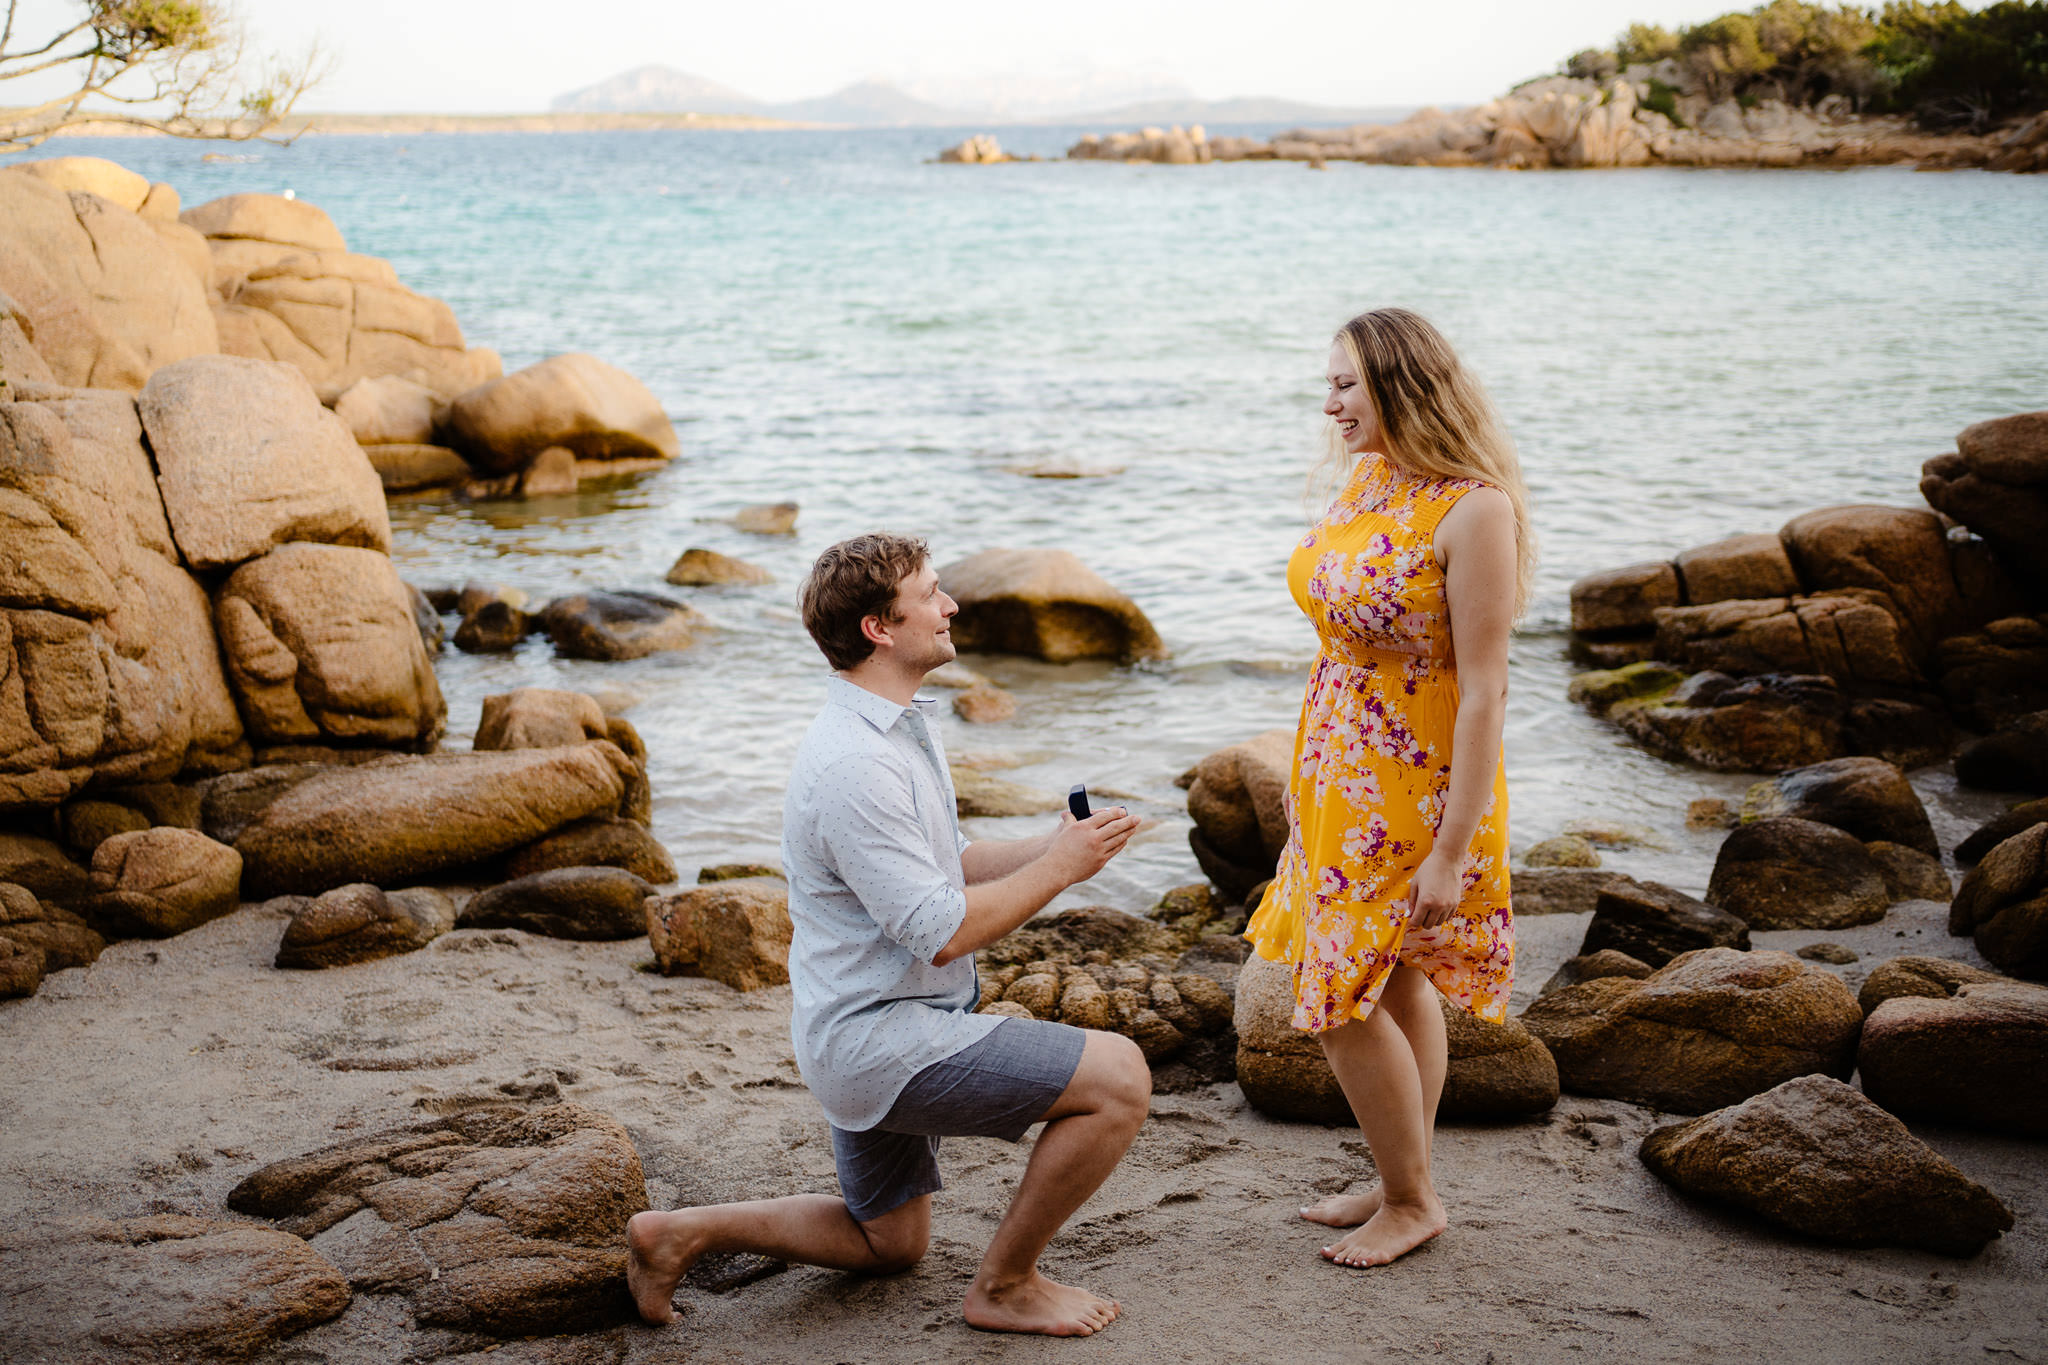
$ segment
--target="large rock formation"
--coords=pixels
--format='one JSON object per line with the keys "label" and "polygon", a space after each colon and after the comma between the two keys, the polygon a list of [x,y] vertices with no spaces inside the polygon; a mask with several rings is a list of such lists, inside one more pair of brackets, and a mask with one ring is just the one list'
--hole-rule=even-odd
{"label": "large rock formation", "polygon": [[1851,1072],[1863,1015],[1854,998],[1836,975],[1807,965],[1789,953],[1710,948],[1681,955],[1644,980],[1613,976],[1582,982],[1539,997],[1520,1017],[1527,1028],[1547,1045],[1556,1060],[1563,1088],[1574,1093],[1621,1099],[1687,1114],[1700,1114],[1757,1094],[1793,1077],[1815,1072],[1846,1078]]}
{"label": "large rock formation", "polygon": [[403,1295],[420,1325],[511,1336],[586,1330],[622,1320],[631,1313],[624,1286],[626,1221],[648,1205],[641,1161],[627,1132],[610,1117],[571,1103],[526,1112],[491,1107],[367,1136],[264,1167],[235,1186],[226,1201],[234,1211],[274,1221],[338,1264],[358,1293]]}
{"label": "large rock formation", "polygon": [[245,894],[255,898],[290,893],[313,895],[349,883],[401,884],[511,851],[580,818],[616,810],[633,765],[615,746],[601,741],[541,750],[396,757],[364,765],[266,770],[275,777],[254,813],[240,812],[232,840],[244,859]]}
{"label": "large rock formation", "polygon": [[555,356],[462,393],[450,409],[447,425],[451,444],[478,469],[502,475],[523,470],[544,450],[561,446],[582,460],[672,459],[680,454],[680,442],[659,401],[638,379],[591,356],[573,353]]}
{"label": "large rock formation", "polygon": [[940,585],[961,607],[951,626],[954,643],[960,650],[1016,653],[1058,663],[1101,657],[1126,663],[1167,657],[1168,650],[1138,606],[1067,551],[990,549],[942,567]]}
{"label": "large rock formation", "polygon": [[389,551],[391,534],[380,481],[340,420],[322,407],[303,377],[288,366],[230,356],[206,356],[164,368],[146,386],[138,403],[157,463],[164,504],[181,553],[189,565],[202,570],[232,567],[290,541],[311,541]]}
{"label": "large rock formation", "polygon": [[[1348,1125],[1356,1121],[1315,1036],[1292,1027],[1294,1001],[1291,967],[1255,956],[1247,958],[1238,976],[1235,1006],[1238,1084],[1253,1107],[1273,1117]],[[1438,995],[1447,1034],[1449,1060],[1439,1114],[1444,1119],[1490,1119],[1520,1117],[1547,1112],[1559,1096],[1558,1069],[1545,1046],[1515,1019],[1496,1025],[1457,1008]]]}
{"label": "large rock formation", "polygon": [[[53,805],[88,783],[151,781],[230,768],[248,761],[243,729],[219,665],[205,592],[181,566],[133,399],[119,392],[58,390],[37,402],[0,402],[0,808]],[[0,183],[37,183],[25,177],[0,176]]]}
{"label": "large rock formation", "polygon": [[1839,1080],[1808,1074],[1731,1107],[1654,1131],[1642,1143],[1640,1158],[1661,1179],[1687,1193],[1732,1204],[1797,1233],[1854,1246],[1901,1246],[1953,1256],[1969,1256],[2013,1226],[2013,1215],[1995,1195],[1966,1176],[1871,1101]]}
{"label": "large rock formation", "polygon": [[1194,827],[1189,832],[1189,842],[1205,875],[1235,900],[1242,900],[1252,888],[1273,876],[1288,835],[1285,800],[1293,753],[1294,733],[1278,728],[1208,755],[1183,777]]}
{"label": "large rock formation", "polygon": [[2014,579],[2022,584],[2036,603],[2048,604],[2048,411],[2021,414],[1973,424],[1957,436],[1957,453],[1935,457],[1924,465],[1920,489],[1930,504],[1984,538]]}
{"label": "large rock formation", "polygon": [[220,644],[252,738],[264,745],[319,744],[411,748],[429,746],[445,728],[446,705],[416,624],[410,595],[387,556],[374,550],[293,541],[240,566],[220,588],[215,603]]}
{"label": "large rock formation", "polygon": [[161,365],[218,350],[218,338],[204,283],[165,239],[134,212],[94,193],[62,190],[36,174],[0,174],[0,288],[31,323],[35,346],[57,384],[135,390]]}
{"label": "large rock formation", "polygon": [[446,304],[405,289],[386,260],[348,253],[341,234],[324,212],[306,202],[268,195],[240,193],[186,210],[181,221],[203,234],[211,251],[220,350],[229,355],[284,362],[300,370],[324,400],[337,398],[364,377],[401,375],[450,398],[497,376],[502,367],[492,351],[466,350],[459,325]]}
{"label": "large rock formation", "polygon": [[1858,1066],[1865,1092],[1880,1105],[1901,1116],[1944,1126],[1968,1126],[2048,1138],[2048,1091],[2038,1081],[2048,1070],[2048,988],[2011,981],[1970,981],[1941,996],[1895,996],[1880,1003],[1867,1017],[1858,1050]]}

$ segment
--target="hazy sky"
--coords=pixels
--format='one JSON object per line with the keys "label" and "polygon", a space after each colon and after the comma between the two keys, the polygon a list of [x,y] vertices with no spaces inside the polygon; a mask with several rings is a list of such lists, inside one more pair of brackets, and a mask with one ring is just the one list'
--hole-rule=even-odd
{"label": "hazy sky", "polygon": [[[1546,70],[1575,49],[1605,43],[1630,21],[1695,22],[1737,6],[1729,0],[1266,0],[1234,5],[1126,0],[1034,0],[1029,6],[929,0],[522,0],[234,0],[258,48],[294,50],[317,36],[338,61],[333,75],[301,108],[356,112],[429,111],[511,112],[544,108],[553,96],[647,62],[673,66],[772,101],[817,95],[862,78],[1040,75],[1087,66],[1175,78],[1206,98],[1263,95],[1342,105],[1475,102]],[[81,0],[29,0],[45,17],[75,10]]]}

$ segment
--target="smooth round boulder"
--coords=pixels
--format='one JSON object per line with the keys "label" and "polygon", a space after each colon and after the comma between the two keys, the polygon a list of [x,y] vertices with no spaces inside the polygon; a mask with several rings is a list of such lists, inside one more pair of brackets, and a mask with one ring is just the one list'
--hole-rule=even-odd
{"label": "smooth round boulder", "polygon": [[658,594],[633,591],[582,593],[549,601],[539,614],[539,624],[562,657],[607,661],[621,661],[690,647],[710,621],[688,604]]}
{"label": "smooth round boulder", "polygon": [[111,836],[94,851],[92,877],[94,896],[82,909],[94,926],[110,937],[171,937],[235,910],[239,903],[244,860],[236,850],[193,830],[161,827]]}
{"label": "smooth round boulder", "polygon": [[1619,1099],[1691,1115],[1739,1102],[1794,1077],[1815,1072],[1845,1078],[1851,1074],[1863,1013],[1839,977],[1786,953],[1716,947],[1683,954],[1641,981],[1618,975],[1584,982],[1538,997],[1519,1018],[1556,1058],[1563,1088],[1571,1093]]}
{"label": "smooth round boulder", "polygon": [[1795,1078],[1733,1106],[1652,1132],[1641,1145],[1640,1158],[1661,1180],[1688,1194],[1730,1204],[1803,1235],[1852,1246],[1899,1246],[1957,1257],[1971,1256],[2013,1226],[2013,1214],[1994,1194],[1968,1178],[1871,1100],[1835,1078],[1810,1075]]}
{"label": "smooth round boulder", "polygon": [[1867,1018],[1857,1054],[1862,1086],[1871,1099],[1901,1117],[1949,1127],[1960,1126],[2048,1138],[2048,1089],[2038,1082],[2048,1071],[2048,988],[2017,982],[1981,981],[1962,984],[1951,997],[1896,996],[1880,1004]]}
{"label": "smooth round boulder", "polygon": [[1752,929],[1836,929],[1882,920],[1891,899],[1885,881],[1864,845],[1853,836],[1831,826],[1789,817],[1774,817],[1736,828],[1722,843],[1707,890],[1708,900],[1745,920]]}
{"label": "smooth round boulder", "polygon": [[648,932],[644,903],[655,889],[645,880],[622,868],[581,866],[556,869],[519,877],[478,893],[461,911],[457,923],[464,928],[511,928],[549,937],[587,941],[605,941],[637,937]]}
{"label": "smooth round boulder", "polygon": [[1897,998],[1948,999],[1965,985],[1983,982],[2004,982],[2012,978],[1951,959],[1909,955],[1886,960],[1873,969],[1858,992],[1858,1004],[1867,1017],[1886,1000]]}
{"label": "smooth round boulder", "polygon": [[1775,817],[1791,817],[1834,826],[1865,842],[1882,841],[1900,844],[1936,858],[1941,854],[1927,811],[1900,767],[1873,757],[1845,757],[1791,770],[1752,787],[1745,797],[1742,815],[1745,821]]}
{"label": "smooth round boulder", "polygon": [[1068,551],[992,549],[945,566],[938,571],[942,587],[960,605],[951,627],[954,643],[959,650],[1022,654],[1057,664],[1098,657],[1126,663],[1168,657],[1168,651],[1150,622],[1136,605]]}
{"label": "smooth round boulder", "polygon": [[1973,935],[1982,956],[2004,971],[2020,977],[2048,977],[2048,824],[2038,824],[1998,845],[1971,870],[1956,891],[1950,907],[1949,932]]}
{"label": "smooth round boulder", "polygon": [[358,883],[334,889],[308,901],[294,912],[280,943],[274,965],[283,969],[328,969],[415,951],[455,927],[456,906],[446,893],[434,888],[415,888],[387,893],[372,884]]}
{"label": "smooth round boulder", "polygon": [[562,868],[614,867],[624,869],[654,885],[677,882],[679,874],[670,855],[643,824],[630,819],[601,817],[573,823],[509,855],[504,872],[513,879]]}
{"label": "smooth round boulder", "polygon": [[692,547],[684,551],[667,572],[664,580],[677,586],[732,586],[769,584],[774,581],[773,575],[757,565],[701,547]]}
{"label": "smooth round boulder", "polygon": [[332,408],[360,445],[431,445],[447,411],[447,401],[429,387],[396,375],[381,375],[360,379],[337,398]]}
{"label": "smooth round boulder", "polygon": [[371,764],[274,771],[262,792],[244,794],[245,800],[234,845],[244,858],[251,898],[293,893],[313,895],[348,883],[404,884],[509,852],[576,820],[617,810],[633,765],[608,741],[546,749],[475,753],[446,753],[388,759]]}
{"label": "smooth round boulder", "polygon": [[2048,409],[1992,419],[1972,424],[1957,435],[1957,451],[1975,471],[1990,479],[2009,484],[2026,485],[2048,484]]}
{"label": "smooth round boulder", "polygon": [[643,458],[673,459],[680,454],[680,442],[658,399],[636,378],[587,354],[570,353],[553,357],[463,393],[451,404],[446,425],[450,443],[481,471],[506,475],[523,470],[546,448],[565,447],[582,459]]}
{"label": "smooth round boulder", "polygon": [[1204,874],[1234,900],[1242,900],[1253,886],[1272,877],[1288,833],[1285,803],[1289,772],[1293,765],[1294,732],[1277,728],[1207,755],[1180,781],[1188,790],[1188,812],[1193,822],[1188,841]]}

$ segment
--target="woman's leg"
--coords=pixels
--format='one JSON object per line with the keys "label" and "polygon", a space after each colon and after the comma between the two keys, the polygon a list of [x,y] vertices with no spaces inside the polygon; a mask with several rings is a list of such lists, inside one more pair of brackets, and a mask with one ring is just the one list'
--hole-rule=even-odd
{"label": "woman's leg", "polygon": [[[1392,1017],[1411,1047],[1423,1096],[1425,1133],[1433,1141],[1435,1119],[1447,1066],[1447,1045],[1438,992],[1421,970],[1397,964],[1377,1008]],[[1379,1183],[1363,1192],[1332,1195],[1300,1210],[1302,1219],[1335,1227],[1357,1227],[1378,1212],[1383,1198]]]}
{"label": "woman's leg", "polygon": [[[1443,1081],[1446,1054],[1440,1013],[1427,977],[1413,968],[1397,965],[1380,1002],[1370,1015],[1319,1035],[1325,1054],[1362,1130],[1381,1176],[1380,1205],[1358,1229],[1322,1253],[1340,1264],[1362,1266],[1388,1263],[1444,1230],[1445,1213],[1433,1185],[1429,1163],[1434,1117]],[[1413,1027],[1419,1036],[1412,1041],[1406,1029]]]}

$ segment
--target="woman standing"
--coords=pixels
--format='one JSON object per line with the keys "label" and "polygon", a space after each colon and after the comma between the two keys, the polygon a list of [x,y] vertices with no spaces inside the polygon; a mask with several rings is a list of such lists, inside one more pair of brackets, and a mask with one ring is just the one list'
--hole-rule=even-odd
{"label": "woman standing", "polygon": [[1513,938],[1507,867],[1507,796],[1501,759],[1510,627],[1525,601],[1535,556],[1517,455],[1483,391],[1432,324],[1406,309],[1378,309],[1344,324],[1330,350],[1327,402],[1333,457],[1349,464],[1349,479],[1289,560],[1289,589],[1320,635],[1320,651],[1304,697],[1288,801],[1290,833],[1274,879],[1245,932],[1261,956],[1293,966],[1296,1027],[1316,1034],[1369,1145],[1382,1179],[1376,1191],[1332,1197],[1301,1211],[1306,1220],[1357,1229],[1321,1252],[1349,1266],[1386,1264],[1444,1230],[1445,1212],[1431,1179],[1430,1148],[1447,1059],[1438,995],[1487,1020],[1505,1020],[1512,982]]}

